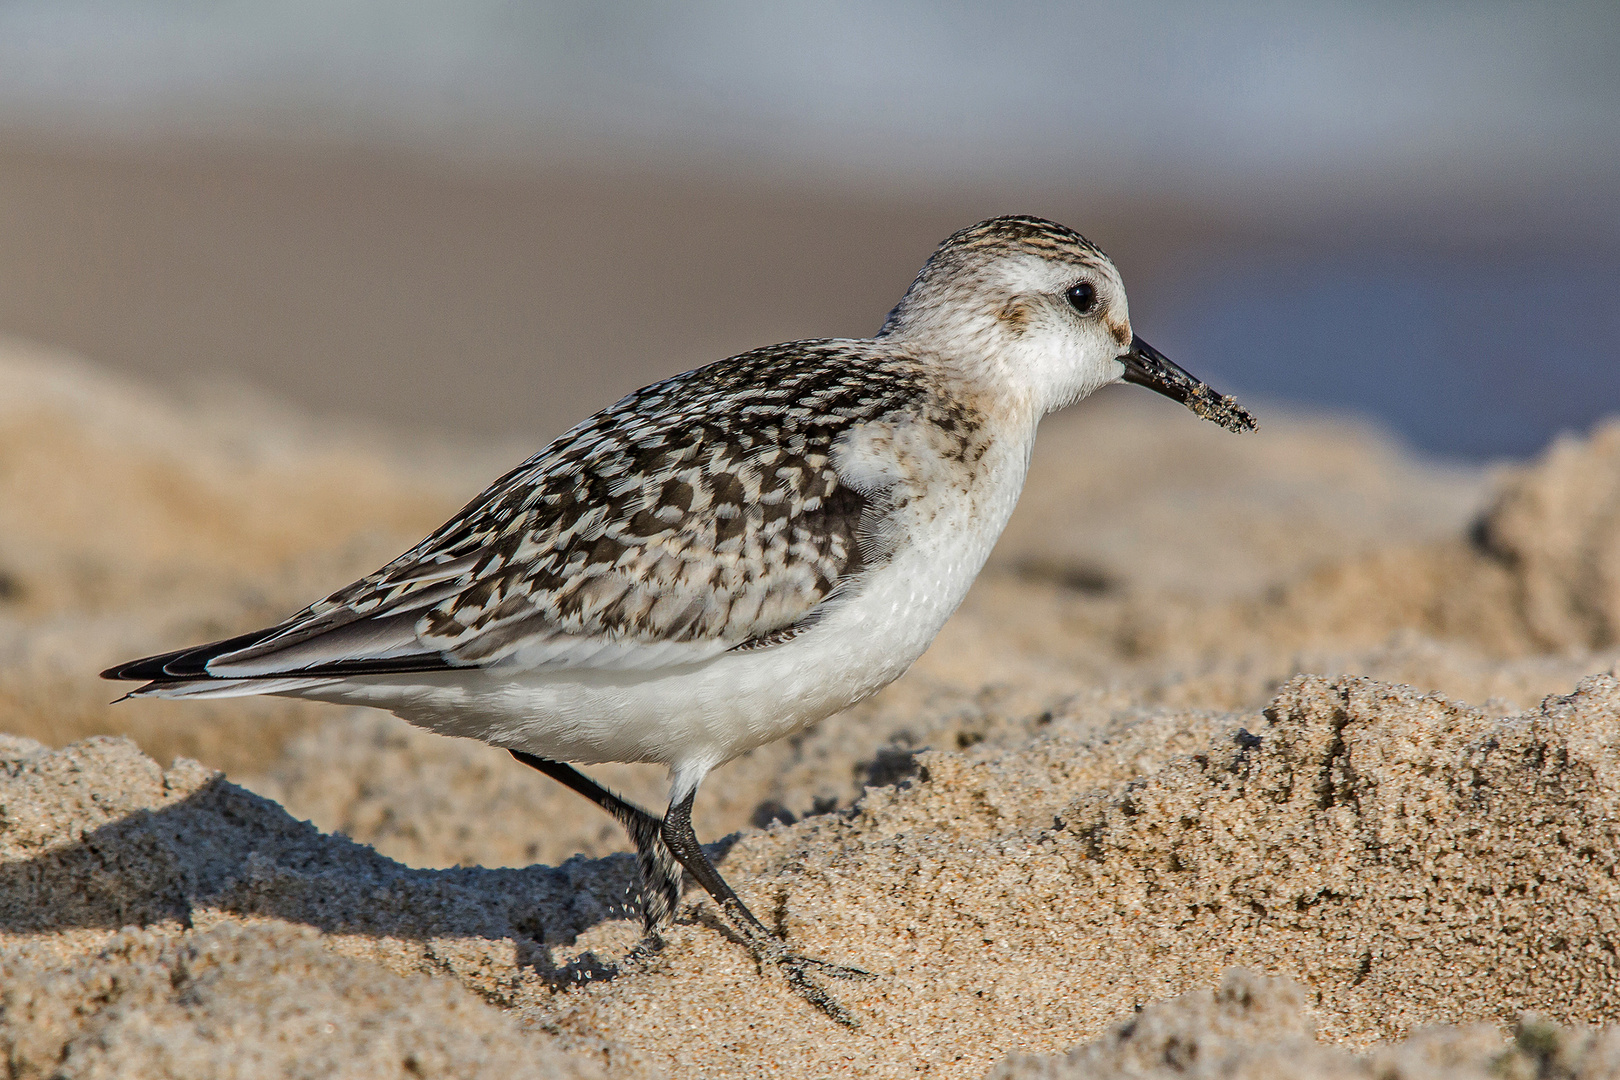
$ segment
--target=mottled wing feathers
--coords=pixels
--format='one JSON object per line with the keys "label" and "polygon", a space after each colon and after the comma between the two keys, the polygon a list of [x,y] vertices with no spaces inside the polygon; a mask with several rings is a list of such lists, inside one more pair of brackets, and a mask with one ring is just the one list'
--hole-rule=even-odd
{"label": "mottled wing feathers", "polygon": [[791,637],[871,561],[861,545],[878,503],[841,481],[832,461],[834,444],[849,428],[883,416],[931,411],[916,365],[850,341],[794,342],[748,353],[639,390],[583,423],[492,485],[445,526],[388,565],[260,635],[113,669],[114,677],[168,678],[354,674],[510,663],[522,667],[653,667],[701,660],[732,648],[764,647]]}

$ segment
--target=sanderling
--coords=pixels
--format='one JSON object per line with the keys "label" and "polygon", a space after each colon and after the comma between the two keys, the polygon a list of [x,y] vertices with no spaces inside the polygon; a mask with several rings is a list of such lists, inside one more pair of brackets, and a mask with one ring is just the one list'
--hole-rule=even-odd
{"label": "sanderling", "polygon": [[[384,567],[268,629],[114,666],[105,678],[148,681],[131,696],[196,697],[273,694],[379,707],[436,732],[486,740],[591,799],[622,822],[638,850],[643,920],[652,943],[680,900],[683,868],[706,890],[762,963],[777,963],[800,994],[844,1024],[854,1021],[810,974],[863,977],[866,973],[797,955],[749,911],[702,852],[689,820],[697,786],[714,767],[854,704],[897,678],[919,657],[963,598],[1015,506],[1041,417],[1121,379],[1153,388],[1234,431],[1254,428],[1251,416],[1133,335],[1120,276],[1104,252],[1068,228],[1033,217],[1008,215],[956,232],[934,252],[874,338],[800,341],[758,349],[651,385],[581,423],[491,485],[438,531]],[[657,762],[670,770],[670,803],[662,818],[599,786],[568,763]]]}

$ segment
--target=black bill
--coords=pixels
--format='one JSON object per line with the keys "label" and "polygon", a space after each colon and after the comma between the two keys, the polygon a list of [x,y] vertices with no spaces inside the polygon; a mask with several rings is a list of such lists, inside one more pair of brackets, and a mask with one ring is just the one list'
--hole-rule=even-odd
{"label": "black bill", "polygon": [[1124,381],[1149,388],[1187,406],[1198,415],[1234,432],[1250,431],[1258,427],[1254,417],[1231,396],[1220,395],[1207,384],[1197,379],[1139,337],[1133,335],[1130,351],[1118,358],[1125,370]]}

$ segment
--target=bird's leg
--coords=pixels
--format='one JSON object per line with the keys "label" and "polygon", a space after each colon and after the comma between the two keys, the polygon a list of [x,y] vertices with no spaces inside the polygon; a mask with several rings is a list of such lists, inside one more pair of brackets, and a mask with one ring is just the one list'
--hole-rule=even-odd
{"label": "bird's leg", "polygon": [[662,837],[663,819],[601,786],[571,766],[513,749],[509,752],[519,761],[554,779],[590,800],[619,821],[635,844],[641,880],[641,906],[644,929],[650,942],[656,945],[659,941],[657,929],[673,917],[681,895],[681,865],[671,854]]}
{"label": "bird's leg", "polygon": [[671,918],[681,895],[681,868],[691,873],[712,897],[749,946],[757,961],[778,964],[796,992],[830,1017],[847,1026],[857,1026],[853,1017],[806,973],[812,969],[837,978],[872,978],[868,972],[793,954],[779,937],[760,922],[727,884],[702,851],[690,821],[695,789],[670,804],[669,813],[662,819],[605,788],[571,766],[516,750],[509,750],[517,760],[554,779],[587,798],[620,821],[635,844],[642,881],[643,921],[650,942],[658,944],[657,928]]}
{"label": "bird's leg", "polygon": [[663,842],[667,849],[710,895],[749,946],[757,961],[774,963],[782,969],[793,989],[818,1009],[845,1026],[857,1027],[855,1019],[822,987],[809,978],[810,969],[835,978],[871,979],[871,973],[791,953],[781,937],[766,927],[746,906],[724,880],[701,849],[691,823],[691,813],[696,788],[671,803],[662,823]]}

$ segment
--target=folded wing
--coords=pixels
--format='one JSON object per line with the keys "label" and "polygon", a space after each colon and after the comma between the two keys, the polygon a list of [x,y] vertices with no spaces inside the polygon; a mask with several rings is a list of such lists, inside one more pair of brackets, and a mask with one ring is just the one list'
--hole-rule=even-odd
{"label": "folded wing", "polygon": [[701,661],[732,648],[775,645],[810,624],[864,566],[861,537],[872,530],[870,500],[841,481],[831,462],[832,446],[860,410],[788,410],[773,404],[796,390],[762,382],[756,408],[732,377],[724,410],[705,399],[702,370],[644,389],[593,418],[505,476],[433,535],[386,566],[267,630],[109,668],[105,677],[168,684],[197,680],[326,678],[501,665],[525,670],[570,667],[641,669]]}

